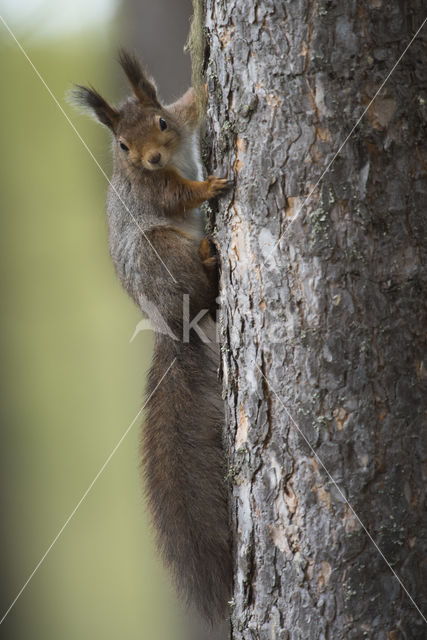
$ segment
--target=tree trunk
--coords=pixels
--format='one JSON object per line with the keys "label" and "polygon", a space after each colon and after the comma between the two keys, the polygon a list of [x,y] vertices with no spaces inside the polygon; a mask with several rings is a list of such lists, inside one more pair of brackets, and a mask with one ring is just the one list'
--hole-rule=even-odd
{"label": "tree trunk", "polygon": [[425,143],[426,87],[425,41],[427,26],[421,31],[334,160],[334,156],[425,18],[421,0],[409,2],[297,0],[293,2],[206,0],[208,111],[208,129],[212,136],[211,172],[236,178],[235,191],[221,200],[215,224],[221,258],[224,343],[223,368],[228,417],[227,429],[232,523],[235,551],[235,584],[232,608],[232,639],[339,639],[412,640],[426,638],[426,575],[422,565],[427,523],[423,506],[421,417],[425,396],[422,339],[425,328],[421,294],[425,278],[423,266],[427,151]]}

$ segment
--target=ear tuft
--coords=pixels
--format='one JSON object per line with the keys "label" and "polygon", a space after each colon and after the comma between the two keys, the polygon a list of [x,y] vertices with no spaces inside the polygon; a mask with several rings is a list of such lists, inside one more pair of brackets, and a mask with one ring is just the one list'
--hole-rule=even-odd
{"label": "ear tuft", "polygon": [[79,85],[75,85],[75,87],[69,94],[69,101],[76,106],[88,109],[94,114],[100,123],[108,127],[114,132],[116,128],[119,118],[119,112],[105,101],[99,93],[92,87],[87,87]]}
{"label": "ear tuft", "polygon": [[118,59],[120,64],[130,83],[135,95],[141,104],[145,106],[151,106],[160,107],[154,82],[150,76],[145,71],[137,58],[123,49],[120,49]]}

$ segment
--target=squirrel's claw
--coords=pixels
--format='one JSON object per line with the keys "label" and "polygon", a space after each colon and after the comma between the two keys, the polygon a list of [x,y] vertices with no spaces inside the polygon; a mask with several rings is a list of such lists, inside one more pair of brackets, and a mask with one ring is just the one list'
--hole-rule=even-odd
{"label": "squirrel's claw", "polygon": [[228,190],[234,185],[234,181],[223,178],[219,178],[216,176],[212,175],[207,178],[209,185],[209,189],[210,193],[209,198],[211,198],[226,192]]}

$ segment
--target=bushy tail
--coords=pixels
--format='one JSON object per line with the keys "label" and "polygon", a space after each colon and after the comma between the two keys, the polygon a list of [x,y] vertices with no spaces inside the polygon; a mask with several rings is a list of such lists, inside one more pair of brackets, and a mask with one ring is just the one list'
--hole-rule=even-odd
{"label": "bushy tail", "polygon": [[[147,414],[143,437],[143,463],[146,491],[156,530],[158,546],[167,565],[172,571],[179,591],[190,603],[194,603],[205,618],[212,622],[227,616],[227,602],[230,598],[232,577],[227,504],[224,475],[224,463],[222,442],[223,408],[217,376],[218,357],[214,348],[195,339],[188,343],[179,342],[165,335],[156,334],[155,352],[147,390],[148,396],[152,395],[147,404]],[[173,360],[174,362],[166,376],[162,377]]]}

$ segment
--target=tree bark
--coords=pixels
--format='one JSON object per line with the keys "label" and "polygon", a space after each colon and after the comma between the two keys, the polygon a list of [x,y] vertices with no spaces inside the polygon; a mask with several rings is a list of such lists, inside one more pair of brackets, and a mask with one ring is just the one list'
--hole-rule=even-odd
{"label": "tree bark", "polygon": [[232,607],[232,639],[417,639],[426,638],[426,601],[425,545],[427,524],[423,504],[425,489],[422,480],[422,412],[425,407],[425,366],[422,362],[425,318],[421,294],[425,286],[425,211],[427,150],[425,142],[427,93],[426,26],[419,34],[334,160],[336,153],[425,18],[422,2],[348,1],[206,0],[208,127],[212,137],[211,172],[236,179],[235,189],[221,201],[216,218],[216,234],[222,262],[223,348],[224,389],[228,411],[227,435],[235,561],[235,583]]}

